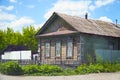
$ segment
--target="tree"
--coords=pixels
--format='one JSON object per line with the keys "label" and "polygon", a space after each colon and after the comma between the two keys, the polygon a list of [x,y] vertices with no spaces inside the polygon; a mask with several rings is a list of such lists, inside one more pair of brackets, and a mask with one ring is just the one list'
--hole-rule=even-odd
{"label": "tree", "polygon": [[36,31],[34,27],[32,26],[24,28],[23,29],[23,41],[24,45],[28,46],[32,51],[37,52],[37,47],[38,49],[37,44],[38,44],[36,38],[35,37]]}
{"label": "tree", "polygon": [[25,28],[23,28],[22,33],[18,32],[13,32],[15,31],[11,28],[7,28],[7,29],[3,31],[4,30],[0,30],[0,51],[6,47],[6,46],[11,45],[23,45],[29,47],[32,51],[37,52],[37,41],[35,37],[36,32],[37,32],[33,26],[29,26]]}
{"label": "tree", "polygon": [[4,38],[5,35],[3,31],[1,29],[0,31],[0,52],[5,46],[5,36]]}

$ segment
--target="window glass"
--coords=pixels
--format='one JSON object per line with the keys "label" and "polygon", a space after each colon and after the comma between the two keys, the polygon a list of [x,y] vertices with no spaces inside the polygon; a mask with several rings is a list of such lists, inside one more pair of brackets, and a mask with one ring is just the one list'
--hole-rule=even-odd
{"label": "window glass", "polygon": [[55,49],[56,57],[60,57],[61,49],[61,44],[59,40],[56,41]]}
{"label": "window glass", "polygon": [[72,39],[68,39],[67,42],[67,57],[72,57],[73,55],[73,40]]}
{"label": "window glass", "polygon": [[50,42],[45,42],[45,55],[46,57],[50,57]]}

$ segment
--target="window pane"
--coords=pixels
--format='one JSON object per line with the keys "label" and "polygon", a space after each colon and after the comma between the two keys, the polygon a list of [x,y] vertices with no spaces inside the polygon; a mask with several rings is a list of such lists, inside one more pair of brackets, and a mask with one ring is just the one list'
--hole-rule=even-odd
{"label": "window pane", "polygon": [[67,43],[67,57],[72,57],[73,53],[73,43],[72,39],[69,39]]}
{"label": "window pane", "polygon": [[50,57],[50,44],[51,43],[47,42],[45,44],[45,49],[46,57]]}
{"label": "window pane", "polygon": [[56,41],[55,51],[56,55],[56,57],[60,57],[61,49],[60,50],[61,46],[60,41]]}

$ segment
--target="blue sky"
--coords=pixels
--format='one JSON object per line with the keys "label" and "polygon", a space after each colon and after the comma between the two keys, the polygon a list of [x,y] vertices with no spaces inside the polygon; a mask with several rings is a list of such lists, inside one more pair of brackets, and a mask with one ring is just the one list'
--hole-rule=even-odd
{"label": "blue sky", "polygon": [[33,25],[36,29],[40,28],[51,15],[54,11],[57,12],[64,13],[70,15],[84,17],[85,13],[88,12],[89,18],[94,19],[102,20],[105,21],[115,23],[116,18],[117,19],[119,24],[120,22],[120,0],[0,0],[0,29],[4,30],[5,29],[8,27],[12,28],[16,31],[21,31],[22,28],[31,25]]}

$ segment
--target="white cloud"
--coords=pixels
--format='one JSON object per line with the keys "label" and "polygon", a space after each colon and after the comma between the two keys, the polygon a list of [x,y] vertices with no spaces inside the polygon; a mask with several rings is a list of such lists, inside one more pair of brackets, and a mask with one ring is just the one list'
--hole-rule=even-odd
{"label": "white cloud", "polygon": [[3,20],[10,21],[17,19],[16,18],[16,16],[15,15],[4,12],[0,12],[0,21],[5,21]]}
{"label": "white cloud", "polygon": [[34,28],[37,30],[38,30],[43,26],[45,22],[43,22],[39,24],[33,24]]}
{"label": "white cloud", "polygon": [[19,18],[12,14],[9,14],[4,12],[4,14],[2,11],[2,15],[0,12],[0,29],[6,29],[8,27],[12,28],[16,31],[17,29],[17,31],[21,31],[22,27],[24,27],[34,24],[35,21],[29,17],[25,17],[27,16]]}
{"label": "white cloud", "polygon": [[43,16],[47,19],[50,17],[53,12],[59,12],[68,14],[72,15],[83,16],[87,11],[88,13],[88,7],[91,3],[91,1],[76,1],[64,0],[60,0],[58,1],[55,3],[54,3],[52,8],[48,10],[48,12]]}
{"label": "white cloud", "polygon": [[9,6],[5,9],[8,10],[13,10],[14,8],[14,6]]}
{"label": "white cloud", "polygon": [[27,5],[28,8],[34,8],[36,6],[32,5]]}
{"label": "white cloud", "polygon": [[35,21],[28,17],[21,17],[20,19],[13,21],[10,23],[9,22],[9,26],[11,26],[15,28],[22,27],[33,24],[34,22]]}
{"label": "white cloud", "polygon": [[6,10],[9,11],[14,9],[14,6],[7,6],[9,7],[4,6],[0,6],[0,11]]}
{"label": "white cloud", "polygon": [[16,0],[9,0],[10,2],[15,3],[18,1]]}
{"label": "white cloud", "polygon": [[90,5],[89,8],[91,10],[93,10],[100,7],[113,3],[115,0],[96,0],[94,3],[94,5]]}
{"label": "white cloud", "polygon": [[108,22],[112,22],[113,21],[109,18],[105,16],[103,16],[99,18],[99,20]]}

